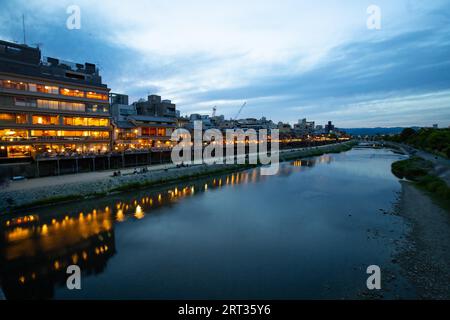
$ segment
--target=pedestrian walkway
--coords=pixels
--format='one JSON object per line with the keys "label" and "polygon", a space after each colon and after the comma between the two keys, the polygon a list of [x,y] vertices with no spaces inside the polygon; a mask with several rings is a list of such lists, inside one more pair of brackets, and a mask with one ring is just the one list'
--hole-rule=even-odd
{"label": "pedestrian walkway", "polygon": [[[68,175],[54,176],[31,179],[16,181],[11,181],[5,186],[4,186],[2,191],[8,192],[9,191],[32,189],[38,187],[42,187],[60,185],[64,185],[73,183],[93,181],[104,179],[113,175],[114,171],[118,169],[114,170],[91,172],[81,173]],[[141,166],[124,169],[120,169],[122,175],[131,174],[134,172],[135,168],[139,169],[145,167],[147,167],[149,171],[154,171],[168,169],[176,166],[173,164],[161,164],[163,165]]]}
{"label": "pedestrian walkway", "polygon": [[[150,171],[155,171],[168,169],[177,167],[172,163],[166,164],[148,166],[140,166],[124,169],[120,169],[72,174],[56,176],[45,177],[15,181],[9,181],[6,185],[2,186],[2,192],[9,192],[19,190],[24,190],[36,188],[43,188],[51,186],[60,185],[62,186],[73,183],[85,182],[101,180],[113,176],[114,171],[120,170],[122,175],[132,174],[136,167],[138,170],[145,167]],[[330,144],[316,147],[310,147],[280,150],[279,154],[306,150],[312,148],[327,148],[336,144]]]}
{"label": "pedestrian walkway", "polygon": [[445,158],[410,146],[403,144],[400,145],[407,149],[410,155],[418,156],[433,163],[434,167],[434,173],[442,179],[450,186],[450,159]]}

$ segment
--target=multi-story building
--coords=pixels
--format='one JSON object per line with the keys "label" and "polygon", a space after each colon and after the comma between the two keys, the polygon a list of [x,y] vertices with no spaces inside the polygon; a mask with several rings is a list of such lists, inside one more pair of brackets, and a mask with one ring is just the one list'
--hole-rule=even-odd
{"label": "multi-story building", "polygon": [[307,121],[307,119],[305,118],[301,120],[299,120],[297,124],[294,124],[294,131],[298,134],[303,136],[306,135],[312,135],[314,134],[315,126],[315,122],[313,121]]}
{"label": "multi-story building", "polygon": [[111,129],[109,103],[108,98],[109,90],[102,80],[95,65],[90,63],[76,64],[62,61],[58,59],[42,57],[40,49],[4,41],[0,41],[0,158],[8,158],[29,157],[42,153],[48,154],[61,153],[89,152],[96,153],[109,151],[111,146]]}
{"label": "multi-story building", "polygon": [[329,134],[334,132],[335,131],[335,127],[332,123],[332,121],[327,121],[329,122],[325,125],[325,129],[324,130],[326,134]]}
{"label": "multi-story building", "polygon": [[114,132],[113,137],[114,145],[114,149],[121,151],[137,149],[164,148],[170,147],[172,144],[170,140],[173,131],[177,126],[177,118],[173,117],[164,117],[141,114],[143,108],[137,108],[136,104],[127,105],[129,96],[117,94],[111,94],[111,106],[113,118]]}
{"label": "multi-story building", "polygon": [[161,96],[155,95],[149,95],[146,102],[143,98],[137,102],[133,103],[136,107],[137,111],[139,115],[143,115],[157,117],[163,117],[176,118],[177,116],[176,105],[171,102],[171,100],[161,100]]}
{"label": "multi-story building", "polygon": [[284,135],[288,135],[292,133],[292,128],[290,124],[288,123],[279,122],[277,126],[278,129],[280,134]]}
{"label": "multi-story building", "polygon": [[213,128],[213,124],[210,117],[208,115],[192,114],[189,117],[189,123],[184,126],[187,129],[191,131],[193,131],[195,122],[201,122],[202,126],[202,130],[207,130]]}
{"label": "multi-story building", "polygon": [[323,134],[324,132],[324,130],[323,125],[316,125],[315,130],[315,134],[318,135]]}
{"label": "multi-story building", "polygon": [[238,127],[245,130],[249,129],[253,129],[257,131],[263,129],[267,130],[276,129],[277,125],[274,124],[272,120],[267,120],[264,116],[260,119],[251,118],[241,119],[237,120]]}

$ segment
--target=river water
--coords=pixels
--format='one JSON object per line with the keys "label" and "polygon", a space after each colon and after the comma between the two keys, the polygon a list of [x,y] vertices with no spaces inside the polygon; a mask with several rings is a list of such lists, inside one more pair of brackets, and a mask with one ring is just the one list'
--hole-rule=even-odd
{"label": "river water", "polygon": [[[401,186],[390,170],[391,163],[403,157],[388,150],[356,149],[347,152],[282,163],[277,176],[260,176],[258,168],[235,173],[91,200],[24,211],[1,219],[0,266],[0,281],[7,298],[40,298],[73,299],[86,298],[141,299],[214,299],[218,298],[285,299],[330,299],[355,298],[366,291],[367,267],[371,265],[389,266],[393,249],[392,241],[399,241],[407,228],[401,217],[384,213],[392,211]],[[81,267],[81,290],[67,290],[67,266],[74,264]]]}

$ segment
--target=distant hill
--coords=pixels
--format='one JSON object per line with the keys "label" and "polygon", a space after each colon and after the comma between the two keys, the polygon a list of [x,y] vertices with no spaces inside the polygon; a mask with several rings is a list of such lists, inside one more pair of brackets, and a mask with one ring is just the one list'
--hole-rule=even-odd
{"label": "distant hill", "polygon": [[[339,128],[339,130],[344,131],[349,134],[354,135],[359,135],[364,136],[366,135],[371,136],[379,134],[386,135],[394,134],[398,134],[405,128],[403,127],[391,127],[387,128],[383,127],[377,127],[375,128]],[[413,129],[420,129],[417,127],[413,127]]]}

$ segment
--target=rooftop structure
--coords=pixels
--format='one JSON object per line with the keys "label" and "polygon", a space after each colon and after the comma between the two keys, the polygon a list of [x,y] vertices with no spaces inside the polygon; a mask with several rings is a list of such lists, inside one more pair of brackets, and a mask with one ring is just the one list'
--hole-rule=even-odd
{"label": "rooftop structure", "polygon": [[146,100],[140,100],[132,104],[136,106],[138,114],[152,116],[169,117],[173,118],[177,117],[176,105],[171,102],[171,100],[161,100],[161,96],[155,95],[149,95]]}

